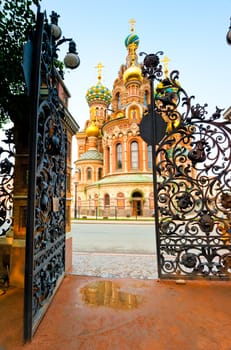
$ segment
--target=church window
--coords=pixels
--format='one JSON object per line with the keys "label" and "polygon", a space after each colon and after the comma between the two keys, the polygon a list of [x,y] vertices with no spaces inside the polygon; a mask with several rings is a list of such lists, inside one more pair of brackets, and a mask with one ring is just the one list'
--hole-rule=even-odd
{"label": "church window", "polygon": [[120,143],[116,145],[116,168],[118,169],[122,169],[122,146]]}
{"label": "church window", "polygon": [[134,169],[138,169],[138,165],[139,161],[138,156],[138,143],[135,141],[134,140],[131,144],[131,168]]}
{"label": "church window", "polygon": [[109,194],[105,194],[104,197],[104,204],[105,208],[106,206],[110,206],[110,198]]}
{"label": "church window", "polygon": [[98,171],[98,179],[99,181],[102,177],[102,168],[99,168]]}
{"label": "church window", "polygon": [[119,91],[116,95],[117,105],[117,109],[120,109],[121,107],[120,95]]}
{"label": "church window", "polygon": [[90,180],[92,179],[92,170],[89,166],[87,169],[87,179]]}

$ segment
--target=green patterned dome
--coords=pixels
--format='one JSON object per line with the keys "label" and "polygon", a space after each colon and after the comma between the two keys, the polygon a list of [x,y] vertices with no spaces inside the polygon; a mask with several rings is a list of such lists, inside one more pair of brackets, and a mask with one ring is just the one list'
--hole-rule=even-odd
{"label": "green patterned dome", "polygon": [[90,87],[87,91],[86,95],[86,99],[89,105],[90,104],[94,101],[103,101],[108,105],[111,103],[112,95],[109,89],[101,84],[99,81],[98,84],[95,86]]}
{"label": "green patterned dome", "polygon": [[103,157],[102,153],[99,152],[95,150],[89,150],[81,155],[79,160],[103,160]]}
{"label": "green patterned dome", "polygon": [[127,49],[131,44],[135,44],[137,48],[139,45],[139,38],[137,34],[133,32],[131,33],[127,36],[125,40],[125,45]]}

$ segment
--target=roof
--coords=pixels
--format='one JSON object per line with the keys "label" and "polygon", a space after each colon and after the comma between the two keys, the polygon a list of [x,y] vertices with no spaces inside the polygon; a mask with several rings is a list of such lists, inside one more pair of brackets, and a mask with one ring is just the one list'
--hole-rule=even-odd
{"label": "roof", "polygon": [[81,155],[79,160],[103,160],[103,157],[102,153],[99,152],[95,150],[89,150]]}
{"label": "roof", "polygon": [[122,175],[118,175],[108,176],[93,184],[96,185],[110,184],[121,183],[149,183],[153,182],[153,179],[152,174],[120,174]]}

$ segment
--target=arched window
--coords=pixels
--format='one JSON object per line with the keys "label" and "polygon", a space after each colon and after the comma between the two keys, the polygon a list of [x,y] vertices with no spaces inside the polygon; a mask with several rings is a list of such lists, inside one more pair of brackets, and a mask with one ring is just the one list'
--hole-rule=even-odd
{"label": "arched window", "polygon": [[121,144],[117,144],[116,147],[116,169],[122,169],[122,146]]}
{"label": "arched window", "polygon": [[98,179],[99,181],[102,177],[102,168],[99,168],[98,171]]}
{"label": "arched window", "polygon": [[87,179],[90,180],[92,179],[92,170],[89,166],[87,169]]}
{"label": "arched window", "polygon": [[148,169],[151,169],[152,167],[152,147],[150,144],[148,147]]}
{"label": "arched window", "polygon": [[106,206],[110,206],[110,198],[109,194],[105,194],[104,197],[104,204],[105,208]]}
{"label": "arched window", "polygon": [[134,140],[131,144],[131,168],[134,169],[138,169],[139,164],[138,153],[138,143],[135,141]]}
{"label": "arched window", "polygon": [[121,105],[120,97],[120,93],[119,92],[116,94],[117,104],[117,109],[120,109]]}

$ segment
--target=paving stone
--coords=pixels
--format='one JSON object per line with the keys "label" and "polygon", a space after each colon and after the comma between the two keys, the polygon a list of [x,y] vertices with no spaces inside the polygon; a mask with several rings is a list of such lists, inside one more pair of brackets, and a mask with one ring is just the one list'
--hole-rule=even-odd
{"label": "paving stone", "polygon": [[89,253],[83,253],[73,252],[73,261],[72,270],[71,274],[83,276],[91,276],[107,278],[127,278],[127,277],[143,279],[157,279],[157,270],[156,255],[145,255],[123,254],[111,254]]}

